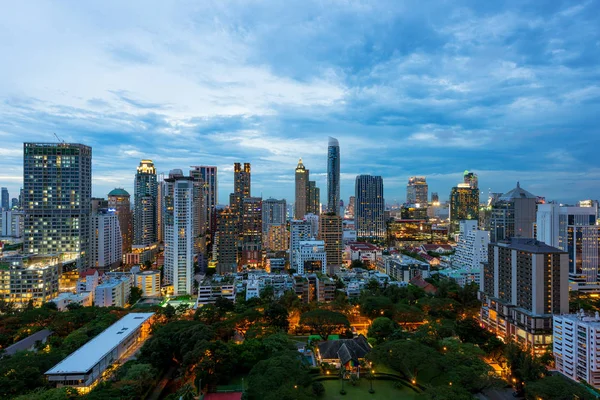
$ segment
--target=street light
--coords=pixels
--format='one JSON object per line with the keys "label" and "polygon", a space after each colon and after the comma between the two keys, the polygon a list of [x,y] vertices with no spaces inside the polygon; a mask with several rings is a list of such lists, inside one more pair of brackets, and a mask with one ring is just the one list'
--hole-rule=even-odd
{"label": "street light", "polygon": [[370,370],[371,373],[369,381],[370,381],[370,386],[369,393],[372,394],[375,392],[373,388],[373,383],[374,375],[375,371],[374,370]]}

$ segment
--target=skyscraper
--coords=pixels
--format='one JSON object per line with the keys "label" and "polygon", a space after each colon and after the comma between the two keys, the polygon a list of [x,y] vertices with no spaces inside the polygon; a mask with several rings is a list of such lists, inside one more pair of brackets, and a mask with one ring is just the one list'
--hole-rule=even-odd
{"label": "skyscraper", "polygon": [[243,209],[242,214],[241,249],[241,264],[253,267],[259,267],[262,263],[262,211],[262,198],[258,197],[249,197],[244,199],[242,205]]}
{"label": "skyscraper", "polygon": [[536,219],[536,208],[537,196],[536,196],[521,188],[518,181],[516,188],[502,195],[492,203],[490,213],[490,236],[491,242],[496,242],[502,240],[507,240],[512,237],[518,237],[531,238],[534,236],[533,231],[533,226]]}
{"label": "skyscraper", "polygon": [[439,204],[439,196],[437,192],[433,192],[431,195],[431,201],[433,205]]}
{"label": "skyscraper", "polygon": [[119,223],[119,216],[115,210],[106,208],[100,208],[93,213],[91,220],[92,225],[91,250],[91,263],[93,267],[100,270],[109,271],[119,266],[122,260],[122,242],[123,244],[122,234]]}
{"label": "skyscraper", "polygon": [[77,266],[80,271],[87,269],[90,265],[90,217],[92,148],[81,144],[59,143],[24,143],[24,193],[22,206],[24,211],[24,250],[25,254],[60,255],[64,260],[77,259]]}
{"label": "skyscraper", "polygon": [[263,246],[265,250],[278,251],[287,250],[286,210],[286,199],[278,200],[270,198],[262,201],[262,224]]}
{"label": "skyscraper", "polygon": [[325,241],[325,250],[327,254],[327,266],[330,274],[334,274],[342,266],[343,262],[342,256],[343,250],[343,232],[342,217],[337,215],[333,215],[330,213],[325,213],[320,216],[319,225],[319,239]]}
{"label": "skyscraper", "polygon": [[233,210],[229,208],[218,211],[217,220],[217,231],[215,236],[215,240],[213,244],[213,257],[217,262],[217,273],[220,274],[232,273],[237,271],[238,257],[238,249],[239,231],[237,218]]}
{"label": "skyscraper", "polygon": [[158,189],[156,171],[152,160],[142,160],[138,166],[134,184],[134,245],[140,245],[147,246],[158,241],[157,228],[158,211],[157,206]]}
{"label": "skyscraper", "polygon": [[242,213],[243,199],[251,197],[251,167],[250,163],[244,163],[242,168],[241,163],[234,163],[234,192],[230,196],[230,206],[240,222]]}
{"label": "skyscraper", "polygon": [[540,204],[537,209],[536,230],[537,239],[568,253],[569,265],[569,277],[573,290],[583,290],[587,292],[592,291],[596,292],[600,291],[599,257],[599,227],[596,223],[595,209],[590,207],[583,207],[561,206],[557,204]]}
{"label": "skyscraper", "polygon": [[7,188],[2,186],[1,191],[1,204],[0,206],[2,211],[8,211],[10,208],[9,197],[9,193]]}
{"label": "skyscraper", "polygon": [[[194,238],[194,253],[204,255],[207,253],[206,242],[207,232],[209,231],[207,186],[206,186],[202,172],[199,167],[192,167],[188,175],[193,178],[194,184],[193,200],[194,210],[194,226],[193,230]],[[206,260],[203,256],[201,260]]]}
{"label": "skyscraper", "polygon": [[[338,140],[332,137],[329,137],[327,167],[327,210],[339,216],[340,198],[340,149]],[[330,264],[329,259],[327,264]]]}
{"label": "skyscraper", "polygon": [[296,252],[300,247],[300,242],[308,240],[313,237],[312,234],[312,227],[310,222],[303,220],[290,220],[290,243],[289,256],[290,268],[295,269],[296,261]]}
{"label": "skyscraper", "polygon": [[568,258],[566,252],[531,238],[512,238],[508,241],[490,243],[487,262],[483,263],[482,281],[480,286],[481,312],[481,322],[486,329],[505,338],[521,343],[525,347],[530,346],[538,355],[552,344],[552,314],[563,314],[569,311]]}
{"label": "skyscraper", "polygon": [[459,183],[457,187],[453,187],[450,196],[450,233],[456,233],[459,229],[459,221],[464,220],[478,219],[479,215],[479,191],[477,188],[473,188],[467,183]]}
{"label": "skyscraper", "polygon": [[217,166],[193,166],[193,170],[201,179],[204,185],[204,194],[206,206],[206,216],[205,218],[208,228],[214,234],[216,227],[216,207],[218,203],[218,171]]}
{"label": "skyscraper", "polygon": [[164,278],[166,284],[173,284],[174,295],[187,295],[192,294],[194,251],[194,235],[195,217],[194,206],[194,177],[184,177],[181,170],[171,170],[165,181],[164,214],[164,263]]}
{"label": "skyscraper", "polygon": [[474,189],[478,189],[478,177],[476,173],[470,172],[467,169],[464,173],[463,177],[464,183],[470,185],[468,186]]}
{"label": "skyscraper", "polygon": [[348,205],[346,210],[346,214],[351,218],[354,218],[355,214],[355,201],[356,197],[354,196],[350,196]]}
{"label": "skyscraper", "polygon": [[428,187],[425,176],[417,176],[409,178],[407,188],[407,204],[419,204],[423,207],[428,204]]}
{"label": "skyscraper", "polygon": [[320,215],[320,188],[317,187],[315,181],[308,181],[307,192],[307,205],[306,210],[307,214],[311,213],[316,215]]}
{"label": "skyscraper", "polygon": [[302,219],[307,213],[307,200],[308,190],[309,172],[302,163],[301,157],[295,170],[295,192],[294,215],[295,219]]}
{"label": "skyscraper", "polygon": [[132,246],[133,226],[132,215],[130,201],[130,194],[125,190],[121,188],[116,188],[108,193],[108,206],[110,209],[114,209],[118,217],[122,238],[122,249],[123,253],[130,251]]}
{"label": "skyscraper", "polygon": [[361,238],[376,239],[381,239],[385,237],[385,231],[383,187],[383,181],[382,176],[360,175],[356,177],[355,186],[355,221],[357,233],[357,237]]}

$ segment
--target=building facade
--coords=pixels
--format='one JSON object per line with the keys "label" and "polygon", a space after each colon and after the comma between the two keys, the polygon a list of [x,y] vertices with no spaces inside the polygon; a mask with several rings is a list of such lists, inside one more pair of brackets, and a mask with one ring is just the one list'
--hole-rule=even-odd
{"label": "building facade", "polygon": [[151,160],[142,160],[137,168],[134,184],[134,227],[133,244],[140,246],[147,246],[159,240],[157,229],[158,219],[160,212],[157,205],[158,193],[158,187],[156,171],[154,164]]}
{"label": "building facade", "polygon": [[262,198],[258,197],[250,197],[243,200],[241,243],[241,264],[255,268],[262,265],[262,242],[263,236],[262,232],[263,227],[262,218]]}
{"label": "building facade", "polygon": [[294,268],[296,264],[296,252],[300,246],[300,242],[309,240],[310,238],[314,238],[312,231],[312,227],[310,222],[305,220],[291,220],[290,225],[289,260],[290,268]]}
{"label": "building facade", "polygon": [[197,175],[202,183],[203,181],[203,189],[205,208],[205,220],[209,230],[213,235],[216,230],[216,207],[218,204],[218,170],[217,166],[194,166],[192,170],[195,173],[190,175]]}
{"label": "building facade", "polygon": [[340,150],[338,140],[332,137],[329,137],[328,147],[327,170],[327,211],[336,215],[339,215],[340,203]]}
{"label": "building facade", "polygon": [[217,273],[220,274],[232,273],[237,271],[238,261],[238,248],[239,234],[237,216],[231,208],[225,208],[218,213],[217,220],[217,230],[213,247],[213,258],[217,264]]}
{"label": "building facade", "polygon": [[285,199],[278,200],[270,198],[262,201],[262,224],[263,246],[264,250],[279,251],[287,250],[286,209],[287,209]]}
{"label": "building facade", "polygon": [[300,158],[298,164],[295,170],[295,191],[294,214],[295,219],[302,219],[305,214],[307,214],[307,200],[309,175],[309,171],[305,167],[302,162]]}
{"label": "building facade", "polygon": [[512,237],[520,237],[529,238],[534,237],[533,228],[536,218],[536,210],[537,196],[536,196],[521,188],[518,181],[516,188],[502,195],[492,203],[490,213],[490,223],[491,241],[495,242],[503,240],[507,240]]}
{"label": "building facade", "polygon": [[457,245],[455,249],[455,253],[452,258],[452,267],[457,269],[462,268],[479,272],[483,262],[488,262],[488,251],[490,240],[490,231],[479,230],[477,220],[465,220],[460,222],[459,227],[459,235]]}
{"label": "building facade", "polygon": [[4,302],[13,304],[17,308],[25,308],[31,300],[34,307],[38,307],[47,302],[58,295],[59,289],[59,269],[58,265],[33,266],[29,267],[20,265],[11,265],[0,261],[0,300]]}
{"label": "building facade", "polygon": [[464,220],[478,220],[479,216],[479,190],[470,186],[468,183],[459,183],[457,187],[453,187],[450,196],[450,209],[449,213],[450,221],[450,232],[453,233],[457,232],[459,228],[459,221]]}
{"label": "building facade", "polygon": [[96,211],[92,217],[91,258],[93,268],[101,270],[110,270],[121,265],[123,252],[122,249],[122,233],[120,227],[118,214],[112,209],[103,208]]}
{"label": "building facade", "polygon": [[327,254],[327,273],[333,274],[343,266],[343,230],[342,217],[337,215],[332,215],[329,213],[320,215],[319,224],[319,239],[325,242],[325,250]]}
{"label": "building facade", "polygon": [[325,274],[327,273],[327,255],[325,249],[325,243],[320,240],[311,240],[307,241],[301,241],[296,251],[295,260],[296,263],[293,268],[295,268],[298,274],[316,273],[317,272]]}
{"label": "building facade", "polygon": [[142,290],[143,296],[150,297],[161,296],[160,285],[160,270],[145,270],[135,273],[135,286]]}
{"label": "building facade", "polygon": [[416,176],[409,178],[407,186],[407,204],[418,204],[425,207],[428,203],[428,187],[425,176]]}
{"label": "building facade", "polygon": [[381,239],[385,238],[386,233],[386,229],[384,216],[385,206],[383,194],[383,178],[380,176],[360,175],[356,177],[355,186],[355,221],[358,238]]}
{"label": "building facade", "polygon": [[1,190],[1,196],[0,211],[7,211],[11,209],[10,200],[10,198],[8,190],[6,187],[2,187]]}
{"label": "building facade", "polygon": [[90,205],[92,185],[91,175],[92,165],[92,148],[81,144],[57,143],[24,143],[24,198],[23,202],[24,220],[24,254],[60,255],[63,260],[77,260],[77,267],[81,272],[90,266]]}
{"label": "building facade", "polygon": [[568,256],[566,252],[531,238],[511,238],[510,241],[490,243],[488,254],[488,262],[484,263],[479,294],[482,303],[480,320],[486,329],[508,340],[513,340],[537,353],[543,353],[552,343],[552,315],[567,313],[569,305],[568,270]]}
{"label": "building facade", "polygon": [[122,247],[123,253],[131,251],[133,240],[133,215],[131,211],[130,194],[125,190],[121,188],[116,188],[108,193],[108,208],[114,209],[118,217],[122,238]]}

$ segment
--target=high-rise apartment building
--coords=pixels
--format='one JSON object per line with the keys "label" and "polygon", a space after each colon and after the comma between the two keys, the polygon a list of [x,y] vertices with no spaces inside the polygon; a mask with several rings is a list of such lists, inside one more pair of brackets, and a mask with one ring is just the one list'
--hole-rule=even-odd
{"label": "high-rise apartment building", "polygon": [[309,172],[302,163],[301,157],[295,170],[295,192],[294,215],[296,219],[302,219],[307,213],[307,200],[308,190]]}
{"label": "high-rise apartment building", "polygon": [[122,261],[122,234],[119,221],[119,215],[113,209],[101,208],[94,212],[91,219],[92,223],[91,248],[91,259],[93,268],[100,270],[109,271],[119,266]]}
{"label": "high-rise apartment building", "polygon": [[[193,178],[194,183],[193,198],[193,215],[194,225],[193,229],[194,239],[194,253],[204,255],[208,252],[206,247],[207,233],[209,232],[208,213],[208,206],[207,189],[202,172],[199,167],[192,167],[188,175]],[[205,260],[203,256],[201,260]]]}
{"label": "high-rise apartment building", "polygon": [[463,179],[464,183],[470,185],[468,186],[474,189],[478,189],[478,177],[476,173],[470,172],[468,170],[464,172]]}
{"label": "high-rise apartment building", "polygon": [[459,183],[457,187],[453,187],[450,194],[450,208],[449,212],[450,216],[450,233],[454,233],[458,231],[459,227],[459,221],[464,220],[478,220],[479,214],[479,190],[476,188],[472,188],[468,183]]}
{"label": "high-rise apartment building", "polygon": [[286,208],[287,209],[285,199],[279,200],[270,198],[262,202],[262,224],[263,246],[265,250],[279,251],[287,249]]}
{"label": "high-rise apartment building", "polygon": [[336,215],[339,215],[340,200],[340,150],[338,140],[332,137],[329,137],[328,147],[327,170],[327,211]]}
{"label": "high-rise apartment building", "polygon": [[481,309],[481,321],[486,329],[508,340],[513,340],[525,347],[529,347],[537,353],[541,353],[552,344],[552,315],[567,313],[569,308],[568,267],[568,256],[566,252],[531,238],[518,238],[514,237],[507,241],[489,244],[488,260],[483,266],[480,289]]}
{"label": "high-rise apartment building", "polygon": [[24,143],[24,194],[23,198],[24,222],[24,252],[28,254],[51,255],[60,255],[64,261],[78,259],[77,266],[80,271],[87,269],[90,265],[90,217],[92,148],[81,144],[59,143]]}
{"label": "high-rise apartment building", "polygon": [[296,269],[298,274],[319,273],[327,274],[327,255],[325,249],[325,243],[321,240],[311,240],[307,241],[300,241],[294,257],[296,264],[293,268]]}
{"label": "high-rise apartment building", "polygon": [[133,244],[147,246],[158,241],[157,222],[159,213],[157,205],[158,193],[158,188],[156,170],[152,160],[142,160],[137,168],[134,184],[134,233]]}
{"label": "high-rise apartment building", "polygon": [[320,188],[317,187],[315,181],[308,181],[307,190],[307,203],[306,208],[307,214],[311,213],[316,215],[320,215]]}
{"label": "high-rise apartment building", "polygon": [[596,219],[598,219],[599,204],[598,200],[580,200],[577,205],[580,207],[588,207],[593,208],[594,212],[595,210]]}
{"label": "high-rise apartment building", "polygon": [[243,199],[251,197],[251,167],[250,163],[243,163],[243,167],[241,163],[234,163],[234,192],[230,196],[230,206],[241,222]]}
{"label": "high-rise apartment building", "polygon": [[16,209],[8,211],[2,211],[0,220],[1,224],[0,236],[7,237],[21,238],[23,235],[23,212]]}
{"label": "high-rise apartment building", "polygon": [[354,196],[350,196],[347,208],[346,209],[346,215],[350,218],[354,218],[355,214],[355,201],[356,197]]}
{"label": "high-rise apartment building", "polygon": [[10,210],[9,195],[8,189],[6,187],[2,187],[1,190],[1,201],[0,206],[1,210],[0,211],[6,211]]}
{"label": "high-rise apartment building", "polygon": [[213,244],[213,258],[217,263],[217,274],[224,274],[237,272],[238,258],[238,249],[239,233],[237,216],[231,208],[226,208],[217,212],[217,231],[215,236],[215,240]]}
{"label": "high-rise apartment building", "polygon": [[125,190],[121,188],[116,188],[108,193],[108,208],[114,209],[118,217],[122,238],[122,247],[123,253],[129,252],[131,249],[133,237],[133,216],[131,211],[130,194]]}
{"label": "high-rise apartment building", "polygon": [[534,236],[533,231],[533,227],[536,217],[536,210],[537,196],[536,196],[521,188],[518,181],[516,188],[502,195],[494,201],[491,207],[489,221],[492,242],[503,240],[507,240],[512,237],[521,237],[530,238]]}
{"label": "high-rise apartment building", "polygon": [[561,206],[557,204],[540,204],[537,211],[536,228],[537,239],[562,250],[568,253],[569,263],[569,275],[572,290],[592,291],[600,292],[599,255],[599,227],[596,223],[596,214],[594,209],[590,207],[583,207]]}
{"label": "high-rise apartment building", "polygon": [[301,241],[305,241],[315,237],[312,234],[312,227],[310,222],[305,220],[290,220],[290,235],[289,258],[290,268],[295,268],[296,262],[296,252],[299,248]]}
{"label": "high-rise apartment building", "polygon": [[246,266],[257,267],[262,266],[262,240],[263,234],[262,211],[262,198],[258,197],[248,197],[243,200],[241,243],[241,264]]}
{"label": "high-rise apartment building", "polygon": [[384,239],[386,232],[384,215],[385,207],[383,195],[383,180],[381,176],[361,175],[356,177],[355,186],[355,221],[358,238],[379,239]]}
{"label": "high-rise apartment building", "polygon": [[193,272],[194,252],[194,230],[195,224],[194,195],[195,185],[194,178],[183,176],[182,170],[171,170],[168,178],[165,179],[164,216],[164,279],[166,284],[173,284],[174,295],[187,295],[192,294],[193,287],[192,282],[194,278]]}
{"label": "high-rise apartment building", "polygon": [[218,171],[217,166],[194,166],[192,170],[194,173],[190,172],[191,177],[197,175],[203,184],[204,188],[203,192],[206,206],[205,211],[205,220],[211,233],[214,233],[216,229],[216,207],[218,204]]}
{"label": "high-rise apartment building", "polygon": [[164,242],[164,199],[166,191],[166,185],[165,180],[164,173],[158,173],[157,176],[157,191],[156,210],[157,208],[156,217],[156,222],[157,242]]}
{"label": "high-rise apartment building", "polygon": [[325,245],[325,250],[327,254],[327,261],[328,273],[333,274],[343,265],[343,228],[342,217],[331,213],[325,213],[320,216],[319,221],[319,239],[324,241]]}
{"label": "high-rise apartment building", "polygon": [[409,178],[407,188],[407,200],[406,200],[408,204],[418,204],[425,207],[428,203],[428,187],[425,176],[416,176]]}
{"label": "high-rise apartment building", "polygon": [[432,205],[439,205],[439,196],[437,192],[432,192],[431,197],[431,201]]}
{"label": "high-rise apartment building", "polygon": [[460,228],[458,240],[454,255],[452,258],[452,268],[464,268],[473,271],[480,271],[482,263],[488,261],[488,251],[490,240],[490,232],[478,229],[478,220],[462,220],[459,225]]}

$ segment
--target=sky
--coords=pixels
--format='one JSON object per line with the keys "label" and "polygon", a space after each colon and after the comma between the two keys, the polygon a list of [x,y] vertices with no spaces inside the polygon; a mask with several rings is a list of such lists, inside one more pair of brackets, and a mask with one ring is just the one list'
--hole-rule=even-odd
{"label": "sky", "polygon": [[121,186],[132,193],[134,172],[141,158],[152,158],[159,172],[196,165],[217,165],[219,169],[219,202],[225,204],[233,187],[233,162],[252,162],[252,194],[294,200],[294,168],[301,156],[325,199],[327,137],[339,139],[341,152],[341,193],[344,200],[353,194],[355,177],[360,174],[383,175],[386,203],[404,202],[408,177],[425,174],[431,190],[445,200],[466,169],[478,173],[481,192],[507,192],[519,181],[526,190],[550,200],[567,202],[600,197],[600,0],[436,1],[267,0],[219,1],[16,1],[0,0],[0,186],[7,186],[13,198],[22,184],[23,141],[53,142],[55,132],[62,140],[90,145],[93,149],[93,195],[104,198],[111,189]]}

